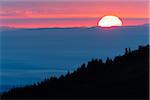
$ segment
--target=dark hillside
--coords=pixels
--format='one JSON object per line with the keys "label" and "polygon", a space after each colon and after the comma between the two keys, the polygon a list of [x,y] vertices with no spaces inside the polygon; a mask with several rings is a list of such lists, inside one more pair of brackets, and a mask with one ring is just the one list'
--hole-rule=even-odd
{"label": "dark hillside", "polygon": [[2,99],[14,98],[15,99],[28,98],[32,99],[33,98],[40,98],[44,99],[49,98],[64,98],[62,99],[67,98],[73,99],[78,98],[90,99],[97,98],[101,99],[104,98],[111,99],[109,98],[118,99],[116,98],[125,99],[148,99],[149,95],[149,46],[139,46],[139,50],[131,51],[132,50],[126,48],[125,50],[125,54],[124,55],[115,57],[113,60],[108,58],[106,62],[102,62],[102,60],[94,59],[86,64],[80,65],[82,66],[72,73],[69,73],[64,76],[62,76],[59,78],[52,77],[52,78],[44,80],[44,81],[39,83],[21,88],[16,88],[6,93],[2,94]]}

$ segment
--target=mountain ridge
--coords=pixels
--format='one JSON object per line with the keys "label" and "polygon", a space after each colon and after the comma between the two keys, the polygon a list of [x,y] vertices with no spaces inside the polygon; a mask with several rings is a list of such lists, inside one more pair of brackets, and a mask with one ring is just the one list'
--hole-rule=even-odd
{"label": "mountain ridge", "polygon": [[146,26],[149,26],[150,24],[141,24],[143,25],[138,25],[124,26],[120,26],[106,27],[95,26],[85,27],[52,27],[38,28],[19,28],[7,26],[0,26],[0,29],[5,30],[10,29],[14,30],[12,29],[23,29],[30,30],[34,29],[32,30],[41,29],[92,29],[96,28],[103,29],[118,28],[132,27]]}
{"label": "mountain ridge", "polygon": [[71,98],[82,99],[88,98],[115,99],[144,99],[148,100],[148,96],[149,94],[148,90],[149,84],[149,52],[149,45],[145,46],[139,46],[138,50],[131,51],[130,48],[125,48],[125,54],[121,56],[116,56],[113,60],[109,58],[107,58],[106,62],[104,62],[100,59],[93,59],[91,62],[90,60],[86,66],[86,64],[82,64],[78,69],[71,73],[69,73],[64,76],[63,75],[58,78],[54,77],[52,77],[36,84],[28,86],[21,88],[17,88],[13,89],[10,91],[3,94],[2,95],[2,99],[12,99],[31,98],[29,99],[35,98],[37,99],[46,98],[44,99],[51,98],[63,99],[66,98],[73,99]]}

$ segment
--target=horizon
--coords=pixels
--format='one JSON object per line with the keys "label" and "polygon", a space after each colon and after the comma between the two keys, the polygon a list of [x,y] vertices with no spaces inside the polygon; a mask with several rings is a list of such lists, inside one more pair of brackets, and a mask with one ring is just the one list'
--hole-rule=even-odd
{"label": "horizon", "polygon": [[146,23],[144,24],[132,25],[128,25],[124,26],[126,25],[122,26],[117,26],[107,27],[103,27],[96,25],[98,26],[82,26],[68,27],[58,27],[60,26],[56,27],[20,27],[6,26],[0,26],[1,29],[54,29],[52,28],[61,29],[67,29],[80,28],[93,28],[97,27],[105,29],[117,28],[115,27],[119,28],[117,27],[131,27],[142,26],[146,25],[150,26],[150,23]]}
{"label": "horizon", "polygon": [[[81,27],[85,28],[83,27],[88,28],[93,27],[97,27],[98,25],[97,26],[98,21],[97,21],[92,25],[69,25],[63,26],[59,25],[49,26],[45,25],[47,26],[43,25],[45,26],[20,26],[6,25],[3,24],[4,20],[5,19],[0,19],[0,20],[2,23],[1,22],[0,27],[16,28],[20,29],[18,28],[32,28],[30,29],[35,28],[83,28]],[[133,18],[129,19],[131,18],[127,19],[129,18],[125,19],[125,18],[123,19],[128,21],[123,21],[122,19],[123,25],[119,27],[133,26],[139,26],[147,24],[150,24],[150,18]],[[129,20],[129,24],[127,24],[128,22]],[[28,18],[27,20],[29,20]]]}

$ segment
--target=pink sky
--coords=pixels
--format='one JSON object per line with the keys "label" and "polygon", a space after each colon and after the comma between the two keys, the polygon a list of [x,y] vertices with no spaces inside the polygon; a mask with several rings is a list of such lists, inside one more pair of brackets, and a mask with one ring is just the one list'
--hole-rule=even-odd
{"label": "pink sky", "polygon": [[127,0],[107,0],[107,2],[102,0],[93,0],[93,2],[85,1],[85,0],[81,2],[77,0],[77,1],[71,0],[73,1],[63,0],[64,1],[58,0],[54,1],[50,0],[49,1],[45,0],[43,1],[41,0],[37,2],[37,0],[35,3],[35,0],[31,1],[27,0],[27,1],[22,0],[18,1],[12,1],[8,0],[6,1],[1,1],[0,12],[0,22],[1,20],[0,26],[5,26],[18,27],[25,28],[52,27],[75,27],[86,26],[84,27],[92,26],[96,26],[101,17],[105,16],[106,15],[115,15],[121,18],[122,21],[124,26],[129,25],[137,25],[144,24],[148,23],[149,16],[148,15],[148,0],[136,0],[131,1]]}

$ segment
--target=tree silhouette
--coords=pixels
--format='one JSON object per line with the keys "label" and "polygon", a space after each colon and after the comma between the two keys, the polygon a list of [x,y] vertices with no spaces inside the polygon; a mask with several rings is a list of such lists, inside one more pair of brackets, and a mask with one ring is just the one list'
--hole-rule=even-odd
{"label": "tree silhouette", "polygon": [[78,69],[71,73],[68,72],[65,76],[61,74],[60,78],[52,77],[36,84],[31,85],[20,88],[14,88],[7,92],[2,94],[2,99],[56,99],[111,99],[146,99],[148,100],[149,94],[149,45],[146,46],[139,46],[139,50],[131,51],[130,47],[129,49],[125,48],[125,54],[121,56],[116,56],[113,60],[109,58],[108,57],[105,63],[103,63],[101,59],[93,59],[86,64],[82,64]]}

